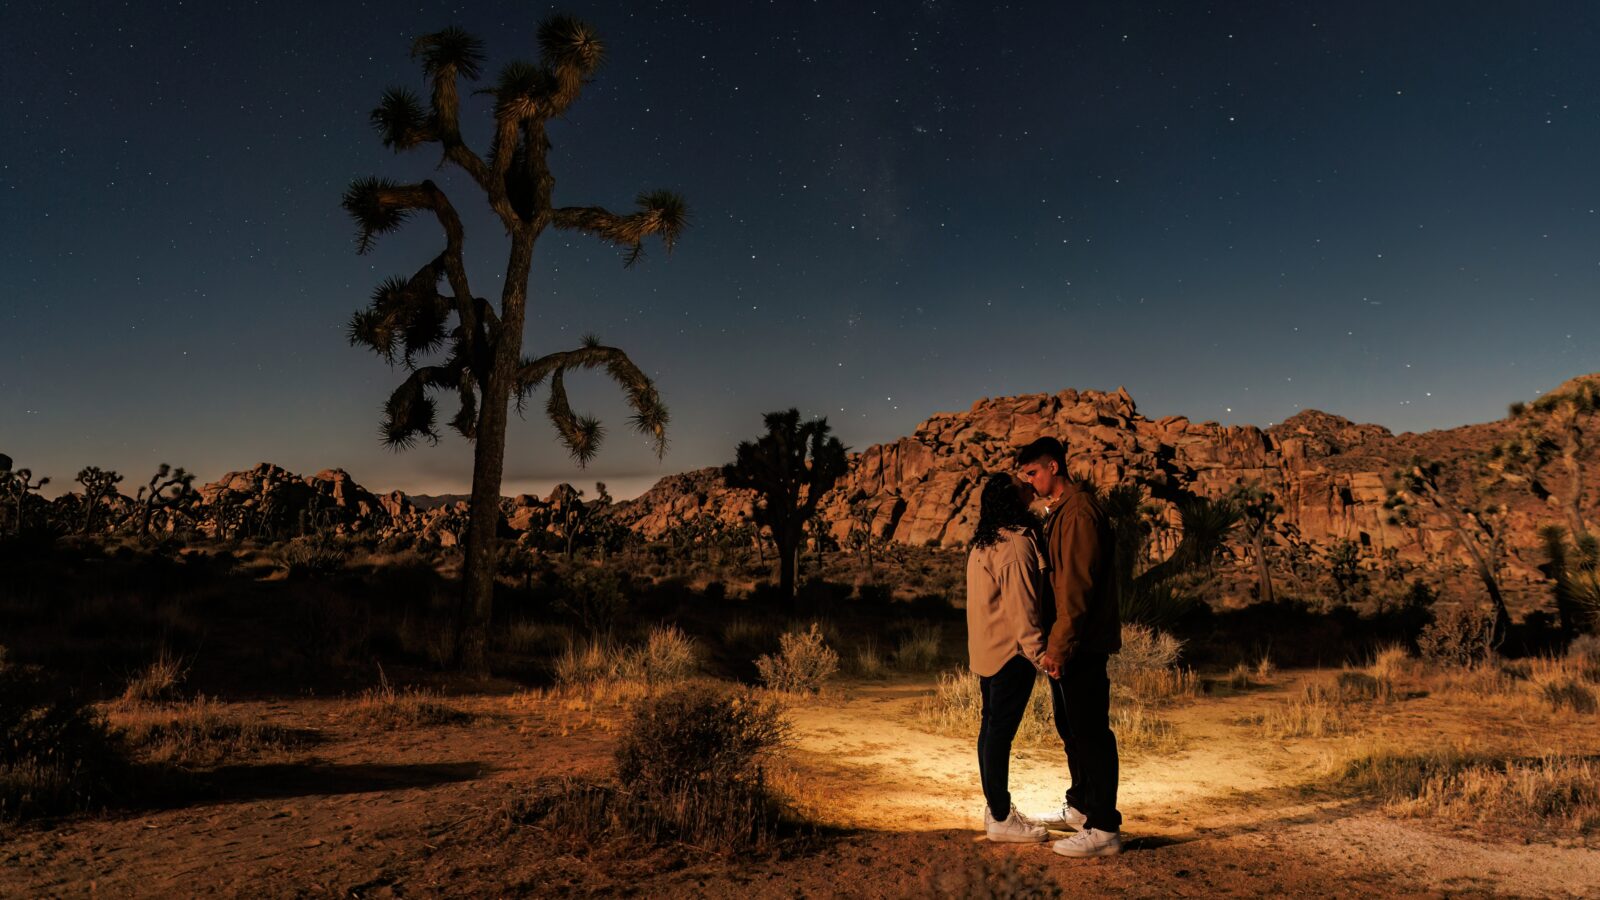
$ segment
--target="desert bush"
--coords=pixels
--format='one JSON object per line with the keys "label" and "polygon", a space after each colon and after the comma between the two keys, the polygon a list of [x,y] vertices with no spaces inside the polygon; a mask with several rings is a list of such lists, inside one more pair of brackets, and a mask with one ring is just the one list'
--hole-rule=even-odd
{"label": "desert bush", "polygon": [[783,812],[766,784],[766,766],[787,740],[788,727],[776,702],[748,693],[727,693],[696,687],[676,689],[638,707],[619,738],[615,753],[616,773],[620,789],[568,781],[551,784],[513,817],[520,822],[540,822],[545,828],[587,839],[608,832],[653,844],[670,839],[718,850],[757,849],[770,843],[776,836]]}
{"label": "desert bush", "polygon": [[229,714],[224,704],[202,695],[184,703],[155,705],[150,704],[121,708],[113,715],[113,724],[122,730],[129,746],[143,761],[187,768],[209,767],[235,758],[290,750],[304,743],[304,736],[289,729],[253,720],[243,720]]}
{"label": "desert bush", "polygon": [[974,860],[961,859],[954,865],[931,864],[923,873],[919,895],[947,900],[1058,900],[1066,895],[1063,888],[1049,877],[1048,867],[1023,869],[1012,854],[999,857],[982,854]]}
{"label": "desert bush", "polygon": [[1157,753],[1170,753],[1181,749],[1186,744],[1182,732],[1169,721],[1153,713],[1149,707],[1139,702],[1119,702],[1114,699],[1110,711],[1110,724],[1116,738],[1119,752],[1130,753],[1148,752]]}
{"label": "desert bush", "polygon": [[644,645],[623,645],[601,640],[591,640],[581,644],[570,643],[555,661],[554,672],[557,682],[567,686],[580,686],[606,682],[627,682],[649,687],[677,683],[687,679],[698,671],[700,654],[698,644],[675,626],[658,626],[652,629]]}
{"label": "desert bush", "polygon": [[143,669],[130,678],[119,700],[120,704],[127,705],[175,700],[188,672],[188,665],[179,657],[172,654],[164,645],[158,652],[156,659]]}
{"label": "desert bush", "polygon": [[860,678],[875,679],[884,677],[886,673],[886,665],[875,640],[868,638],[849,658],[849,669],[851,674]]}
{"label": "desert bush", "polygon": [[1440,694],[1477,699],[1497,698],[1520,693],[1528,677],[1518,671],[1491,660],[1468,667],[1445,670],[1438,682]]}
{"label": "desert bush", "polygon": [[1549,681],[1540,686],[1541,695],[1556,711],[1569,710],[1576,713],[1587,714],[1595,713],[1600,706],[1593,691],[1588,686],[1574,680]]}
{"label": "desert bush", "polygon": [[1378,797],[1390,810],[1402,815],[1435,817],[1452,821],[1507,826],[1547,827],[1574,833],[1590,833],[1600,828],[1600,769],[1592,758],[1552,755],[1534,759],[1491,758],[1459,751],[1443,751],[1427,754],[1404,754],[1378,750],[1346,762],[1339,774],[1343,786]]}
{"label": "desert bush", "polygon": [[1193,698],[1198,692],[1199,681],[1192,671],[1175,667],[1181,654],[1182,642],[1168,634],[1140,624],[1125,624],[1122,628],[1122,651],[1109,657],[1107,673],[1113,685],[1113,696],[1119,695],[1143,702],[1155,702],[1183,698]]}
{"label": "desert bush", "polygon": [[1438,615],[1435,621],[1424,627],[1418,638],[1418,648],[1423,660],[1438,666],[1466,668],[1485,661],[1493,654],[1494,617],[1479,613],[1464,605],[1458,605]]}
{"label": "desert bush", "polygon": [[0,646],[0,821],[24,819],[58,814],[98,806],[110,800],[126,773],[121,745],[100,713],[49,683],[37,669],[12,664]]}
{"label": "desert bush", "polygon": [[900,639],[895,650],[894,659],[896,668],[908,672],[928,672],[937,668],[941,655],[941,632],[937,625],[930,623],[919,623]]}
{"label": "desert bush", "polygon": [[274,549],[273,558],[279,568],[283,569],[288,577],[323,576],[342,570],[349,554],[333,540],[319,535],[294,537]]}
{"label": "desert bush", "polygon": [[834,675],[839,665],[839,655],[825,643],[818,624],[813,622],[805,632],[787,632],[780,637],[780,652],[775,655],[763,655],[755,661],[761,681],[770,689],[790,693],[814,693],[820,691],[825,681]]}
{"label": "desert bush", "polygon": [[363,726],[384,730],[398,730],[408,728],[421,728],[465,723],[472,720],[472,715],[445,703],[439,694],[424,688],[411,687],[396,689],[379,666],[379,684],[362,692],[347,705],[346,711],[349,718]]}
{"label": "desert bush", "polygon": [[1352,727],[1345,704],[1341,702],[1338,689],[1331,690],[1321,685],[1307,684],[1298,696],[1284,703],[1276,705],[1266,712],[1249,717],[1245,721],[1258,727],[1263,736],[1278,739],[1306,737],[1321,738],[1346,734]]}

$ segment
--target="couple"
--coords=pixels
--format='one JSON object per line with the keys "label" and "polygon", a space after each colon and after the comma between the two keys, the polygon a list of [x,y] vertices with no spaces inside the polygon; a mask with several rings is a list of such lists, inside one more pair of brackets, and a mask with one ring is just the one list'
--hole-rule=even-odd
{"label": "couple", "polygon": [[[982,708],[978,745],[980,778],[986,802],[985,823],[988,840],[1007,842],[1043,842],[1049,838],[1048,828],[1076,827],[1077,833],[1053,843],[1053,851],[1067,857],[1111,856],[1121,851],[1117,744],[1109,725],[1108,655],[1121,649],[1119,610],[1110,582],[1113,547],[1106,516],[1090,489],[1067,476],[1064,445],[1054,438],[1040,438],[1016,453],[1018,476],[1002,473],[989,476],[982,488],[979,519],[967,565],[967,612],[971,669],[980,677]],[[1054,720],[1064,746],[1070,782],[1061,807],[1041,815],[1022,815],[1012,803],[1008,787],[1010,750],[1035,684],[1036,670],[1047,675]],[[1035,498],[1045,501],[1047,513],[1042,526],[1028,508]]]}

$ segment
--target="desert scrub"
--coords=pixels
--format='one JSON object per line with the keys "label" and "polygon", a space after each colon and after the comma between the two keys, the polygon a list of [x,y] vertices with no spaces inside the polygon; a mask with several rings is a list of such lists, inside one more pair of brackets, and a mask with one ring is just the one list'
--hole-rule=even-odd
{"label": "desert scrub", "polygon": [[1563,755],[1553,755],[1530,759],[1493,758],[1459,751],[1444,751],[1428,754],[1407,754],[1379,751],[1348,761],[1338,775],[1342,786],[1380,799],[1390,811],[1403,816],[1431,817],[1456,822],[1552,829],[1566,833],[1589,834],[1600,828],[1600,770],[1592,759]]}
{"label": "desert scrub", "polygon": [[653,627],[643,645],[626,645],[598,640],[569,644],[554,664],[554,675],[560,686],[578,688],[606,683],[633,684],[644,689],[680,683],[694,676],[700,669],[700,651],[698,643],[674,625]]}
{"label": "desert scrub", "polygon": [[1423,659],[1430,664],[1441,667],[1472,667],[1491,659],[1494,647],[1493,635],[1494,623],[1493,617],[1479,613],[1464,605],[1457,605],[1438,613],[1436,620],[1424,627],[1418,638],[1418,649]]}
{"label": "desert scrub", "polygon": [[118,701],[120,705],[131,706],[145,703],[162,702],[176,700],[180,689],[187,676],[188,666],[181,658],[171,654],[167,647],[161,647],[155,660],[131,677]]}
{"label": "desert scrub", "polygon": [[941,635],[939,627],[932,623],[918,623],[899,641],[894,654],[895,668],[908,672],[928,672],[938,668],[941,656]]}
{"label": "desert scrub", "polygon": [[437,693],[426,689],[413,687],[396,690],[379,667],[379,685],[364,691],[348,704],[346,711],[349,718],[366,727],[388,730],[394,730],[466,723],[472,720],[472,715],[445,703]]}
{"label": "desert scrub", "polygon": [[887,667],[874,639],[867,638],[847,660],[849,673],[857,678],[876,679],[886,677]]}
{"label": "desert scrub", "polygon": [[287,577],[293,578],[305,576],[324,576],[340,571],[348,560],[348,552],[331,538],[320,536],[304,536],[294,538],[273,550],[273,558],[279,568],[285,572]]}
{"label": "desert scrub", "polygon": [[175,704],[148,704],[119,707],[112,715],[112,723],[122,730],[128,745],[141,761],[184,768],[205,768],[238,758],[289,751],[305,743],[306,735],[282,727],[231,716],[223,703],[198,695],[194,700]]}
{"label": "desert scrub", "polygon": [[813,622],[806,632],[788,632],[780,636],[780,652],[775,655],[763,655],[755,661],[761,681],[768,689],[788,693],[818,693],[824,683],[836,673],[839,667],[839,655],[826,644],[818,624]]}
{"label": "desert scrub", "polygon": [[0,822],[60,814],[101,806],[111,800],[127,776],[121,744],[100,713],[48,681],[37,668],[16,665],[7,659],[5,648],[0,647]]}
{"label": "desert scrub", "polygon": [[1295,698],[1274,706],[1265,712],[1244,718],[1240,723],[1255,726],[1266,737],[1278,739],[1307,737],[1312,738],[1332,737],[1348,733],[1353,727],[1347,706],[1341,698],[1340,688],[1314,684],[1306,684]]}
{"label": "desert scrub", "polygon": [[502,816],[508,826],[536,825],[547,834],[587,844],[607,837],[652,845],[675,841],[717,851],[763,850],[776,840],[785,817],[782,805],[768,788],[765,769],[787,740],[788,726],[775,702],[748,692],[728,692],[696,687],[676,689],[640,705],[619,736],[615,756],[618,786],[569,778],[541,780],[528,795],[510,802]]}
{"label": "desert scrub", "polygon": [[1199,682],[1193,671],[1176,666],[1181,655],[1182,642],[1170,635],[1139,624],[1127,624],[1122,627],[1122,650],[1108,658],[1107,673],[1113,685],[1113,698],[1122,697],[1145,703],[1192,699],[1198,694]]}

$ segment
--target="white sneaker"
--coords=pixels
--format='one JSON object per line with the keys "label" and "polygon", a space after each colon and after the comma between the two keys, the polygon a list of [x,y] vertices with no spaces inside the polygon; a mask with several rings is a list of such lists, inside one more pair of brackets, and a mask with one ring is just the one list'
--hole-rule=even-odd
{"label": "white sneaker", "polygon": [[1122,844],[1119,832],[1113,832],[1090,828],[1055,842],[1052,847],[1053,852],[1063,856],[1077,858],[1112,856],[1121,852]]}
{"label": "white sneaker", "polygon": [[986,804],[984,812],[985,827],[987,839],[994,842],[1023,843],[1045,842],[1048,838],[1048,833],[1045,828],[1031,823],[1022,817],[1012,805],[1006,820],[996,821]]}
{"label": "white sneaker", "polygon": [[1037,815],[1031,814],[1026,815],[1026,819],[1034,823],[1048,828],[1061,829],[1068,828],[1081,829],[1086,820],[1086,815],[1074,808],[1069,803],[1063,802],[1060,807]]}

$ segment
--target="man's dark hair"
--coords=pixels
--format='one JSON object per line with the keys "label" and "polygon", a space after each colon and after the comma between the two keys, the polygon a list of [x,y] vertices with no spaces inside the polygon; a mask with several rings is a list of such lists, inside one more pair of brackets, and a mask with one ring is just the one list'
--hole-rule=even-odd
{"label": "man's dark hair", "polygon": [[1017,483],[1010,474],[998,473],[987,476],[981,492],[979,520],[971,544],[975,548],[988,546],[997,542],[1001,528],[1036,529],[1038,522],[1018,493]]}
{"label": "man's dark hair", "polygon": [[1017,451],[1015,457],[1015,464],[1020,467],[1041,459],[1053,460],[1057,463],[1062,474],[1067,472],[1065,445],[1055,437],[1040,437]]}

